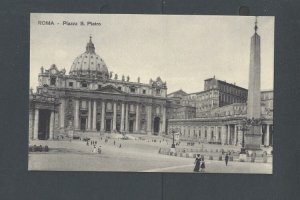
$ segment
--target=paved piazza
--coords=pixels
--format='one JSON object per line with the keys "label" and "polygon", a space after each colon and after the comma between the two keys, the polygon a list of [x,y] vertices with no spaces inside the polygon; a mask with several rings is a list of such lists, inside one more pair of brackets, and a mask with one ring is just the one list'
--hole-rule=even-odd
{"label": "paved piazza", "polygon": [[[29,153],[29,162],[28,166],[29,170],[71,171],[122,171],[155,172],[193,172],[194,164],[194,158],[187,158],[170,156],[166,155],[158,154],[159,148],[171,147],[171,139],[165,139],[158,137],[154,137],[142,136],[144,138],[133,140],[126,140],[109,138],[107,143],[102,135],[102,141],[100,137],[90,138],[97,141],[97,146],[101,145],[102,154],[92,153],[93,147],[92,145],[87,146],[86,142],[79,140],[75,140],[69,141],[65,140],[61,141],[30,141],[30,145],[48,145],[50,150],[48,153],[40,152]],[[272,174],[272,163],[229,162],[226,168],[224,161],[210,160],[206,159],[206,166],[205,173],[247,173],[268,174]],[[218,148],[236,150],[240,147],[232,146],[225,146],[204,144],[203,147],[209,149]],[[196,144],[195,148],[202,147],[202,144]],[[182,141],[180,148],[185,147]],[[141,135],[133,135],[137,138]],[[151,141],[155,138],[156,142]],[[121,148],[119,147],[121,143]]]}

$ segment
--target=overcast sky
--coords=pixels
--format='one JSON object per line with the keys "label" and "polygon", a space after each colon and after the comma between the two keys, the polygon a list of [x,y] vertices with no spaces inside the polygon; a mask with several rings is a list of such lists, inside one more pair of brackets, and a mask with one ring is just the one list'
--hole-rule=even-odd
{"label": "overcast sky", "polygon": [[[31,14],[30,53],[30,87],[35,88],[38,83],[38,75],[41,65],[48,69],[51,64],[56,64],[60,69],[65,68],[68,73],[74,59],[85,51],[85,47],[91,34],[97,53],[106,63],[108,70],[118,74],[120,79],[122,75],[129,75],[131,81],[137,81],[138,76],[143,83],[148,83],[150,78],[155,79],[159,76],[167,83],[168,93],[181,89],[189,93],[202,91],[204,86],[204,80],[214,76],[218,79],[237,84],[242,87],[248,88],[248,79],[250,55],[250,39],[254,32],[255,17],[235,16],[225,16],[141,15],[81,14]],[[274,17],[258,17],[258,33],[261,37],[261,90],[273,89],[274,55]],[[63,21],[76,22],[85,22],[89,21],[101,23],[101,26],[62,26]],[[37,25],[39,20],[53,21],[55,26]]]}

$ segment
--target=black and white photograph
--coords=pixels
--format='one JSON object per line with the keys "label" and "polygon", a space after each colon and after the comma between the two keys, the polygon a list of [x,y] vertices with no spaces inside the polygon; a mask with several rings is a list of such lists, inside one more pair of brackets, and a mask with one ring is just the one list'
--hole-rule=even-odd
{"label": "black and white photograph", "polygon": [[242,16],[194,15],[102,14],[30,13],[30,75],[29,90],[28,171],[151,172],[196,173],[273,174],[273,139],[276,135],[273,122],[274,66],[274,16]]}

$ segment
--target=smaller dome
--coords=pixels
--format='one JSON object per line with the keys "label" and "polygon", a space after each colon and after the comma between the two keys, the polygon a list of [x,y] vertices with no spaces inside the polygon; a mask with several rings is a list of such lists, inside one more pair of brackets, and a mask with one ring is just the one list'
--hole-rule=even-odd
{"label": "smaller dome", "polygon": [[90,40],[87,44],[86,47],[86,51],[75,58],[72,64],[69,74],[74,76],[87,77],[93,77],[105,80],[109,78],[109,73],[106,65],[104,61],[100,56],[95,53],[95,48],[93,42],[92,44],[92,39],[90,36]]}

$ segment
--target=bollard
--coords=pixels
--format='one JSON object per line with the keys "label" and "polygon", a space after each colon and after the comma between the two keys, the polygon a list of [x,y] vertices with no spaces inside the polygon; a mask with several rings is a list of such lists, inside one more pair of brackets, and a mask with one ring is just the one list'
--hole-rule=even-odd
{"label": "bollard", "polygon": [[222,161],[222,155],[219,155],[219,161]]}
{"label": "bollard", "polygon": [[46,145],[44,149],[45,152],[48,152],[49,150],[48,146]]}
{"label": "bollard", "polygon": [[263,162],[266,163],[267,163],[267,152],[265,150],[262,155],[263,159]]}

